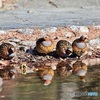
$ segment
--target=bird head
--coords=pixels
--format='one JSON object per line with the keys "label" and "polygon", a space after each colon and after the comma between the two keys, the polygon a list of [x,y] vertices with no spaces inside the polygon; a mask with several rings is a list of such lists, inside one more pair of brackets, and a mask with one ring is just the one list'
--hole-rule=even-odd
{"label": "bird head", "polygon": [[9,48],[7,52],[7,55],[10,57],[14,57],[16,55],[15,50],[15,48],[11,47],[13,48]]}
{"label": "bird head", "polygon": [[50,41],[50,38],[48,37],[44,37],[45,41]]}
{"label": "bird head", "polygon": [[85,41],[87,38],[86,37],[82,35],[80,38],[80,41]]}

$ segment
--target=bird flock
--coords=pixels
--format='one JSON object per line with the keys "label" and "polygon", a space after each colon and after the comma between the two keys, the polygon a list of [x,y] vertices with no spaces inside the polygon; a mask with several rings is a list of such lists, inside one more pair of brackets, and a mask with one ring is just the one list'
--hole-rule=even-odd
{"label": "bird flock", "polygon": [[[85,43],[86,37],[84,36],[80,36],[79,38],[75,39],[72,43],[72,44],[66,40],[59,40],[56,45],[56,49],[55,51],[58,57],[64,58],[71,57],[78,57],[77,61],[71,66],[68,62],[62,61],[61,62],[56,65],[58,66],[50,65],[50,67],[46,68],[47,67],[42,68],[42,66],[39,67],[34,69],[34,71],[40,72],[40,77],[44,80],[44,84],[45,86],[50,84],[54,76],[54,71],[57,70],[57,72],[60,76],[64,77],[68,77],[69,75],[74,74],[80,77],[81,81],[85,82],[86,80],[85,76],[87,72],[87,68],[86,64],[82,62],[81,58],[83,54],[87,51],[87,46],[86,41]],[[42,37],[44,38],[39,38],[36,42],[36,47],[34,49],[40,54],[47,55],[49,53],[53,52],[54,48],[54,44],[52,40],[48,37]],[[4,60],[8,60],[13,58],[16,54],[17,50],[16,49],[12,44],[8,43],[2,43],[0,46],[0,58],[2,59],[4,59],[0,61],[0,64],[4,65],[7,63]],[[5,77],[10,76],[12,78],[16,77],[15,76],[15,72],[14,67],[13,65],[10,65],[10,67],[5,67],[4,69],[0,69],[0,75],[1,77]],[[27,70],[27,64],[25,63],[23,64],[22,64],[20,68],[23,74],[25,75]]]}

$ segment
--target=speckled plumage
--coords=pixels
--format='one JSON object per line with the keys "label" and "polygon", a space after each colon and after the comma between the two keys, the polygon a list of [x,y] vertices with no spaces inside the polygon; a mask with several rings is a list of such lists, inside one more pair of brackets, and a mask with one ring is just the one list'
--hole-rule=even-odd
{"label": "speckled plumage", "polygon": [[72,44],[73,51],[73,55],[74,54],[79,57],[81,57],[83,53],[85,53],[87,49],[87,45],[85,41],[86,38],[83,36],[82,36],[79,38],[74,40]]}
{"label": "speckled plumage", "polygon": [[8,43],[4,43],[0,45],[0,57],[4,59],[10,59],[14,57],[15,55],[16,49],[12,44]]}
{"label": "speckled plumage", "polygon": [[59,42],[58,40],[56,47],[56,51],[57,55],[61,57],[66,57],[70,55],[68,54],[71,54],[70,48],[71,50],[71,45],[68,41],[64,40],[60,40]]}
{"label": "speckled plumage", "polygon": [[51,39],[49,38],[41,38],[37,40],[36,45],[36,50],[40,53],[46,54],[52,52],[54,47],[54,45]]}
{"label": "speckled plumage", "polygon": [[69,76],[72,72],[72,68],[68,63],[68,62],[63,61],[59,63],[58,62],[57,68],[57,72],[61,77],[65,77],[65,78]]}

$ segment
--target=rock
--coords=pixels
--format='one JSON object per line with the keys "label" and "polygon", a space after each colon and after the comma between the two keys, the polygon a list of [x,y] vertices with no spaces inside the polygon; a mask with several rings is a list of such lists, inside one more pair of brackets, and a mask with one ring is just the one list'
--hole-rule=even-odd
{"label": "rock", "polygon": [[55,27],[49,27],[51,28],[47,28],[41,29],[41,31],[42,33],[47,34],[52,33],[57,31],[57,28]]}
{"label": "rock", "polygon": [[97,48],[100,49],[100,38],[95,38],[97,39],[93,39],[89,41],[89,46],[93,48]]}
{"label": "rock", "polygon": [[76,35],[73,34],[75,33],[69,32],[64,32],[64,33],[66,37],[66,38],[70,38]]}
{"label": "rock", "polygon": [[21,41],[20,44],[26,46],[33,46],[33,48],[36,44],[36,42],[32,41]]}
{"label": "rock", "polygon": [[18,29],[17,31],[18,33],[27,34],[34,34],[34,33],[33,29]]}
{"label": "rock", "polygon": [[100,29],[100,25],[97,25],[93,27],[96,27],[94,28]]}
{"label": "rock", "polygon": [[7,32],[3,30],[0,30],[0,36],[2,34],[6,34]]}
{"label": "rock", "polygon": [[85,26],[80,26],[79,29],[80,32],[87,33],[89,32],[89,29]]}
{"label": "rock", "polygon": [[89,31],[89,29],[85,26],[76,26],[74,25],[69,27],[74,31],[79,31],[84,33],[88,33]]}
{"label": "rock", "polygon": [[92,51],[88,51],[87,54],[87,55],[91,56],[93,54]]}
{"label": "rock", "polygon": [[11,42],[19,43],[21,40],[20,40],[16,38],[12,38],[8,40]]}
{"label": "rock", "polygon": [[2,0],[0,0],[0,8],[2,8]]}
{"label": "rock", "polygon": [[78,31],[79,30],[78,26],[73,25],[69,27],[74,31]]}

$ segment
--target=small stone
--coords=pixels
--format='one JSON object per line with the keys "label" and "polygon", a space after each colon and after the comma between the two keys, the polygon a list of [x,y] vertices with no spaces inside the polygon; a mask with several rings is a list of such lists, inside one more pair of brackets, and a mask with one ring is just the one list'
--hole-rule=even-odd
{"label": "small stone", "polygon": [[71,38],[71,37],[75,36],[74,33],[70,32],[64,32],[64,33],[67,38]]}
{"label": "small stone", "polygon": [[88,51],[87,54],[87,55],[91,56],[92,55],[92,51]]}
{"label": "small stone", "polygon": [[79,30],[78,26],[73,25],[69,27],[74,31],[78,31]]}
{"label": "small stone", "polygon": [[94,28],[100,29],[100,25],[97,25],[93,27],[96,27]]}
{"label": "small stone", "polygon": [[80,26],[79,29],[80,32],[87,33],[89,32],[89,29],[85,26]]}
{"label": "small stone", "polygon": [[7,32],[3,30],[0,30],[0,35],[3,34],[7,34]]}
{"label": "small stone", "polygon": [[50,27],[52,28],[47,28],[41,29],[41,32],[45,34],[53,33],[57,31],[57,28],[55,27]]}
{"label": "small stone", "polygon": [[21,41],[20,44],[26,46],[33,46],[34,47],[36,42],[32,41]]}
{"label": "small stone", "polygon": [[20,40],[16,38],[12,38],[8,40],[11,42],[19,43],[20,41]]}
{"label": "small stone", "polygon": [[89,31],[89,29],[85,26],[76,26],[74,25],[70,27],[73,31],[79,31],[84,33],[88,33]]}
{"label": "small stone", "polygon": [[93,48],[97,48],[100,49],[100,38],[95,38],[97,39],[93,39],[89,41],[89,45]]}
{"label": "small stone", "polygon": [[27,34],[34,34],[34,33],[33,29],[18,29],[17,31],[18,33]]}

